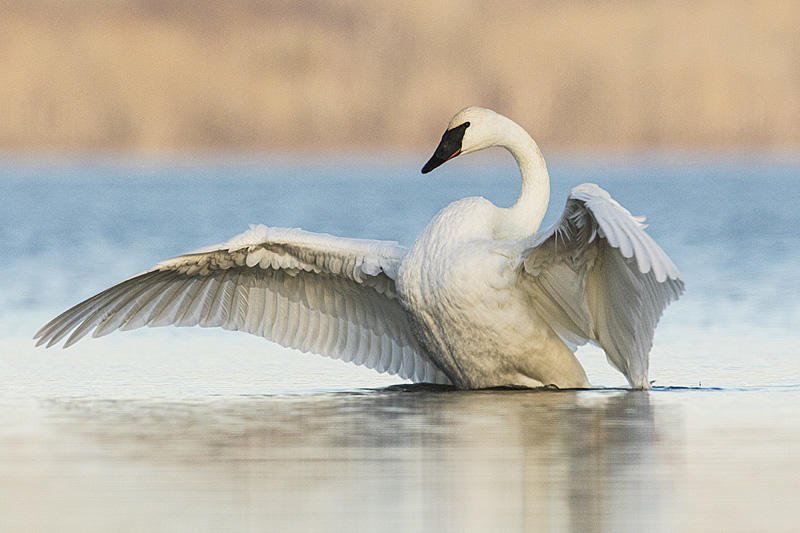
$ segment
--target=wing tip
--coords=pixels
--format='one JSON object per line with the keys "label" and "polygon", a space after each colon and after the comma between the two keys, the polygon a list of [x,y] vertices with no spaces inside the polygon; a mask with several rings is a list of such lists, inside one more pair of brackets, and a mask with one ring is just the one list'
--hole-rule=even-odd
{"label": "wing tip", "polygon": [[35,340],[35,347],[37,347],[37,348],[41,346],[46,342],[47,342],[47,339],[43,337],[42,338],[34,337],[33,338],[34,342]]}
{"label": "wing tip", "polygon": [[62,337],[58,329],[52,330],[58,325],[54,321],[50,321],[39,329],[32,338],[37,348],[43,345],[45,349],[49,348],[57,344]]}

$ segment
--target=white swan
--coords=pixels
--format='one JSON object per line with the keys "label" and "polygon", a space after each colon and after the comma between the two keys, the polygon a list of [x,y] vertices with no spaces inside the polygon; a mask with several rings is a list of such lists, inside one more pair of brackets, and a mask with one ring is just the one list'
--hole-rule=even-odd
{"label": "white swan", "polygon": [[676,266],[644,230],[643,218],[635,217],[595,184],[583,184],[572,190],[560,220],[547,231],[536,233],[549,203],[549,178],[544,158],[532,138],[512,120],[485,108],[469,107],[455,114],[423,174],[457,156],[497,145],[509,150],[519,165],[522,181],[521,196],[511,208],[499,208],[484,198],[466,198],[448,205],[431,221],[409,250],[394,242],[348,239],[291,229],[257,226],[225,243],[162,262],[150,270],[110,288],[67,310],[38,330],[38,344],[54,345],[70,334],[63,346],[69,346],[93,330],[93,336],[145,326],[214,326],[256,334],[288,347],[349,361],[418,382],[450,383],[462,389],[511,385],[580,388],[590,386],[583,369],[573,353],[576,346],[590,341],[603,347],[609,361],[635,388],[648,389],[648,359],[655,327],[664,308],[684,291]]}

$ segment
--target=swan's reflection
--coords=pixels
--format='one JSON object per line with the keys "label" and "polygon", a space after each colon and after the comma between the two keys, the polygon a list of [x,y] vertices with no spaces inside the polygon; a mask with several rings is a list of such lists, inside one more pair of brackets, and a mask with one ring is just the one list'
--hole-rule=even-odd
{"label": "swan's reflection", "polygon": [[[565,392],[495,391],[462,392],[415,389],[287,397],[255,397],[195,402],[59,402],[51,410],[65,431],[97,445],[98,461],[135,462],[140,470],[167,465],[184,490],[193,490],[213,508],[226,507],[233,519],[272,528],[335,525],[334,529],[414,530],[422,527],[461,531],[480,529],[506,531],[574,529],[578,531],[668,528],[666,512],[670,498],[669,442],[675,438],[665,429],[675,426],[669,415],[653,408],[648,393],[623,391]],[[141,490],[138,494],[169,502],[170,483],[159,483],[160,495]]]}

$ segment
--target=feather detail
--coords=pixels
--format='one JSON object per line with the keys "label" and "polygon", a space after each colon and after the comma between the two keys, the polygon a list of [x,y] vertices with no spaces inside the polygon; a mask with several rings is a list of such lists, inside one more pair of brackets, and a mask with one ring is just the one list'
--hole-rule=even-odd
{"label": "feather detail", "polygon": [[216,327],[259,335],[284,346],[349,361],[415,381],[431,380],[448,384],[447,378],[433,367],[411,332],[407,317],[396,298],[395,277],[406,250],[393,242],[341,238],[294,229],[253,226],[250,230],[224,243],[162,262],[152,269],[106,290],[66,311],[41,328],[36,335],[39,344],[54,345],[69,334],[65,346],[73,344],[90,332],[95,336],[105,335],[115,330],[165,325]]}
{"label": "feather detail", "polygon": [[596,342],[605,350],[610,363],[621,372],[633,387],[649,388],[648,374],[649,358],[655,327],[665,307],[680,296],[685,288],[678,270],[666,254],[644,230],[643,217],[635,217],[596,184],[584,184],[572,190],[562,216],[558,222],[534,241],[533,245],[523,253],[522,264],[527,277],[526,284],[539,314],[568,345],[575,346],[589,341]]}

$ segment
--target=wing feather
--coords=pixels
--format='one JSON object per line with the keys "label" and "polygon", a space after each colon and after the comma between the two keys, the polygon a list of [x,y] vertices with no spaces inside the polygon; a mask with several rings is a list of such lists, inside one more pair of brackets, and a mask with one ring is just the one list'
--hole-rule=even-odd
{"label": "wing feather", "polygon": [[682,294],[684,286],[676,267],[666,254],[644,230],[643,217],[635,217],[595,184],[584,184],[572,190],[560,220],[533,243],[523,254],[523,269],[528,275],[523,278],[531,293],[533,303],[542,317],[567,344],[574,346],[590,341],[598,343],[605,351],[609,362],[622,373],[633,387],[649,388],[648,374],[649,358],[655,327],[666,306]]}
{"label": "wing feather", "polygon": [[110,313],[106,318],[99,322],[93,333],[94,336],[99,337],[109,333],[117,329],[121,329],[130,322],[133,317],[139,316],[143,317],[147,315],[147,309],[148,305],[152,306],[155,301],[155,296],[163,289],[165,282],[162,280],[153,280],[138,297],[129,298],[127,303],[115,313]]}
{"label": "wing feather", "polygon": [[95,336],[105,335],[115,330],[164,325],[216,327],[259,335],[285,346],[349,361],[416,381],[450,382],[432,363],[414,338],[405,312],[396,298],[394,279],[406,250],[392,242],[346,239],[294,229],[255,227],[227,242],[162,262],[152,269],[112,287],[74,306],[43,326],[36,335],[39,344],[54,345],[66,337],[65,347],[73,344],[90,332]]}

